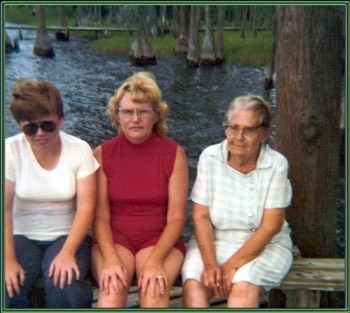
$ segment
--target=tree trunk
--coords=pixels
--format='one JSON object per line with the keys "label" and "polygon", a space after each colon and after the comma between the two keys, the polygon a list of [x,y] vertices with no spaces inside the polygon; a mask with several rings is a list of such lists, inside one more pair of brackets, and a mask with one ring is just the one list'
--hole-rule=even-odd
{"label": "tree trunk", "polygon": [[202,7],[193,5],[191,7],[190,28],[190,32],[188,48],[187,57],[187,67],[198,67],[199,65],[199,30],[200,12],[200,8]]}
{"label": "tree trunk", "polygon": [[167,11],[167,7],[168,6],[165,5],[161,6],[161,27],[163,35],[169,33],[169,27],[166,15]]}
{"label": "tree trunk", "polygon": [[99,5],[97,6],[98,12],[98,24],[101,25],[102,16],[102,12],[101,7],[102,9],[101,5]]}
{"label": "tree trunk", "polygon": [[242,17],[241,34],[241,38],[244,39],[245,39],[245,28],[246,24],[247,16],[248,7],[246,6],[242,6]]}
{"label": "tree trunk", "polygon": [[67,23],[66,18],[65,9],[63,5],[59,6],[59,26],[64,27],[64,28],[67,27]]}
{"label": "tree trunk", "polygon": [[266,65],[265,70],[265,75],[264,86],[266,90],[270,89],[274,87],[274,81],[275,65],[276,45],[276,17],[274,14],[273,21],[274,19],[273,30],[273,41],[272,52],[271,57],[268,64]]}
{"label": "tree trunk", "polygon": [[36,6],[36,12],[38,20],[37,36],[36,37],[34,45],[33,52],[36,56],[37,55],[45,57],[54,57],[55,54],[54,51],[51,40],[47,33],[45,19],[44,11],[44,7],[42,6]]}
{"label": "tree trunk", "polygon": [[180,35],[175,47],[175,54],[177,55],[181,55],[186,56],[188,51],[189,33],[190,10],[190,6],[180,6]]}
{"label": "tree trunk", "polygon": [[212,28],[210,18],[210,9],[209,5],[205,5],[205,19],[206,27],[205,38],[204,43],[202,47],[200,60],[200,64],[204,66],[211,66],[216,65],[216,60],[215,51],[212,38]]}
{"label": "tree trunk", "polygon": [[247,11],[249,17],[248,20],[248,29],[251,33],[253,30],[253,25],[254,15],[254,11],[255,7],[252,5],[250,6],[248,6]]}
{"label": "tree trunk", "polygon": [[139,6],[139,25],[136,38],[132,44],[129,56],[132,64],[140,66],[151,65],[156,65],[156,58],[153,53],[152,48],[150,44],[147,39],[145,22],[146,20],[146,13],[147,7]]}
{"label": "tree trunk", "polygon": [[88,21],[87,15],[86,17],[84,11],[84,6],[78,5],[77,8],[77,23],[78,27],[81,27],[88,26],[89,22]]}
{"label": "tree trunk", "polygon": [[107,20],[108,22],[113,24],[114,22],[115,24],[115,12],[114,14],[115,9],[114,11],[115,6],[111,5],[109,7]]}
{"label": "tree trunk", "polygon": [[69,39],[69,32],[66,19],[65,11],[64,6],[59,6],[59,25],[65,29],[63,30],[58,30],[55,35],[56,35],[56,39],[60,41],[68,41]]}
{"label": "tree trunk", "polygon": [[276,146],[279,151],[286,156],[290,163],[290,177],[293,188],[293,199],[291,207],[287,211],[287,219],[291,226],[294,245],[298,246],[303,257],[336,257],[336,237],[337,197],[339,174],[339,143],[338,139],[342,96],[341,54],[342,24],[334,6],[280,6],[277,10],[276,59],[277,80],[276,87],[277,119]]}
{"label": "tree trunk", "polygon": [[150,6],[145,7],[144,10],[144,22],[143,20],[144,29],[147,33],[148,34],[154,37],[159,37],[157,36],[163,35],[163,31],[158,22],[158,20],[155,6]]}
{"label": "tree trunk", "polygon": [[14,51],[19,51],[19,49],[18,38],[15,38],[12,43],[12,41],[7,32],[5,30],[5,53],[6,53]]}
{"label": "tree trunk", "polygon": [[235,27],[233,28],[237,27],[240,20],[239,15],[240,17],[240,8],[241,6],[236,5],[234,8],[234,19],[232,21],[232,27]]}
{"label": "tree trunk", "polygon": [[258,13],[257,6],[252,6],[252,10],[253,9],[251,12],[252,16],[252,28],[253,38],[257,38],[257,25]]}
{"label": "tree trunk", "polygon": [[225,6],[219,4],[218,9],[218,18],[217,37],[216,57],[216,63],[217,65],[221,65],[225,62],[224,53],[224,45],[223,32],[223,28],[225,13]]}
{"label": "tree trunk", "polygon": [[92,18],[92,19],[96,20],[98,17],[98,7],[96,4],[94,7],[93,5]]}
{"label": "tree trunk", "polygon": [[171,32],[174,37],[178,37],[180,33],[179,28],[179,9],[178,11],[179,6],[177,5],[173,5],[173,16],[172,21]]}

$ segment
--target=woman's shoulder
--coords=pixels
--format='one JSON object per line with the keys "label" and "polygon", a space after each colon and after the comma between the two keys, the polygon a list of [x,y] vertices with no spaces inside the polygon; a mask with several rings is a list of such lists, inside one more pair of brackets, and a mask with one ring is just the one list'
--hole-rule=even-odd
{"label": "woman's shoulder", "polygon": [[177,147],[179,145],[178,142],[173,139],[169,138],[170,137],[162,136],[154,135],[153,137],[157,142],[162,144],[171,146],[175,147],[175,146]]}
{"label": "woman's shoulder", "polygon": [[225,141],[226,140],[222,141],[222,142],[210,145],[204,148],[201,153],[202,156],[216,156],[221,155],[222,152],[222,148],[223,150],[225,145]]}
{"label": "woman's shoulder", "polygon": [[5,143],[12,144],[12,143],[21,142],[24,138],[24,137],[23,133],[18,133],[20,134],[17,134],[13,136],[9,137],[5,139]]}
{"label": "woman's shoulder", "polygon": [[25,146],[25,138],[23,134],[24,133],[19,133],[19,134],[9,137],[5,139],[5,143],[6,149],[23,149],[21,148]]}
{"label": "woman's shoulder", "polygon": [[114,146],[121,142],[121,136],[119,135],[116,136],[109,139],[107,139],[100,144],[99,146],[100,150],[102,148],[105,150],[107,148],[113,147]]}
{"label": "woman's shoulder", "polygon": [[274,159],[282,160],[283,161],[287,161],[287,158],[280,152],[272,148],[271,146],[267,145],[266,146],[266,150],[267,154],[271,155]]}
{"label": "woman's shoulder", "polygon": [[268,145],[266,144],[264,148],[265,149],[265,153],[264,153],[266,160],[268,160],[272,163],[278,166],[288,167],[288,159],[280,152],[272,148]]}
{"label": "woman's shoulder", "polygon": [[74,147],[72,148],[77,149],[78,147],[85,148],[91,148],[87,141],[84,140],[80,138],[66,133],[62,131],[60,133],[60,137],[62,141],[68,145],[70,147]]}

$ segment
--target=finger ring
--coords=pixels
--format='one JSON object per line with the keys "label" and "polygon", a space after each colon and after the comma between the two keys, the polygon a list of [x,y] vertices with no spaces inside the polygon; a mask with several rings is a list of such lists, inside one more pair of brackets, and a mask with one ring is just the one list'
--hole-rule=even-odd
{"label": "finger ring", "polygon": [[155,278],[157,279],[161,279],[165,278],[161,275],[160,275]]}
{"label": "finger ring", "polygon": [[109,276],[105,274],[104,277],[109,277]]}

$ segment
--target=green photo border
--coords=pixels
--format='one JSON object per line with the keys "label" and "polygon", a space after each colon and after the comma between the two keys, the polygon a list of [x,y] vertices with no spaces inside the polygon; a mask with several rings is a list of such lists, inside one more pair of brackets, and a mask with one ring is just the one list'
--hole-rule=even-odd
{"label": "green photo border", "polygon": [[[143,309],[136,308],[114,309],[98,309],[94,308],[88,309],[8,309],[4,308],[4,292],[5,288],[4,275],[4,244],[3,240],[4,218],[4,156],[5,110],[5,62],[5,7],[8,5],[46,5],[50,6],[55,5],[103,5],[107,4],[124,5],[204,5],[208,4],[217,6],[218,5],[339,5],[346,6],[346,75],[346,86],[348,86],[348,56],[349,52],[348,47],[348,18],[349,10],[348,1],[216,1],[141,1],[86,1],[82,2],[76,1],[3,1],[1,4],[1,33],[2,37],[1,46],[1,96],[2,104],[0,112],[1,120],[1,132],[0,136],[1,142],[1,151],[0,155],[1,161],[1,230],[1,278],[1,312],[26,312],[30,311],[35,312],[100,312],[137,312],[141,310],[152,312],[165,312],[169,311],[192,312],[218,312],[224,310],[223,308],[217,309]],[[236,312],[252,312],[256,311],[279,312],[291,311],[304,312],[323,312],[327,311],[334,312],[349,312],[348,307],[344,308],[346,309],[271,309],[267,308],[253,309],[229,309]],[[346,306],[349,304],[348,275],[348,271],[346,271],[346,289],[345,294],[347,299]],[[346,259],[348,255],[348,231],[346,226]],[[346,145],[346,181],[348,176],[347,159],[347,143]],[[348,111],[346,106],[346,126],[348,122]],[[346,104],[348,103],[348,89],[346,89]],[[347,225],[349,221],[349,216],[346,212],[346,224]],[[346,210],[347,212],[348,205],[347,196],[346,199]],[[348,141],[348,136],[346,131],[346,144]],[[348,262],[346,262],[346,270],[348,267]],[[348,186],[346,185],[346,191]]]}

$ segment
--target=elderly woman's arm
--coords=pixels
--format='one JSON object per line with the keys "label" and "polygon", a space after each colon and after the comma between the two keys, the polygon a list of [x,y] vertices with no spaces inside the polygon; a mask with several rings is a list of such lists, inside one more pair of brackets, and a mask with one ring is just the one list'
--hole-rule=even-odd
{"label": "elderly woman's arm", "polygon": [[231,287],[232,278],[236,271],[240,267],[257,257],[263,251],[265,247],[272,239],[275,234],[279,233],[283,225],[285,217],[285,209],[265,209],[263,215],[261,226],[257,229],[242,247],[222,266],[223,276],[222,274],[225,293],[229,291]]}
{"label": "elderly woman's arm", "polygon": [[78,180],[77,181],[77,211],[68,236],[61,250],[51,263],[49,271],[49,276],[53,276],[54,284],[59,285],[62,289],[66,283],[70,284],[74,278],[74,271],[76,275],[76,279],[80,279],[80,274],[78,266],[76,262],[75,254],[88,232],[93,220],[93,216],[96,203],[96,172]]}
{"label": "elderly woman's arm", "polygon": [[153,277],[154,277],[160,274],[165,277],[165,283],[167,283],[165,272],[163,266],[164,261],[168,254],[173,248],[175,244],[181,236],[183,231],[186,220],[186,210],[188,186],[188,167],[186,155],[184,149],[178,145],[175,162],[174,169],[169,182],[169,194],[167,220],[167,224],[160,238],[148,258],[142,270],[142,275],[140,275],[139,286],[144,294],[147,288],[148,282],[153,282]]}
{"label": "elderly woman's arm", "polygon": [[208,207],[194,202],[193,211],[193,218],[195,235],[199,249],[200,249],[202,260],[204,264],[204,270],[201,278],[204,286],[213,290],[215,296],[222,296],[220,289],[221,281],[221,269],[217,262],[216,255],[216,251],[214,243],[213,227],[211,221]]}

